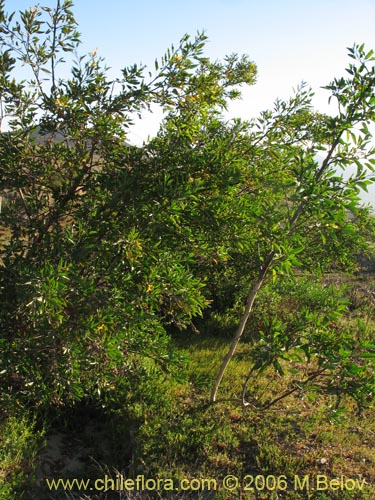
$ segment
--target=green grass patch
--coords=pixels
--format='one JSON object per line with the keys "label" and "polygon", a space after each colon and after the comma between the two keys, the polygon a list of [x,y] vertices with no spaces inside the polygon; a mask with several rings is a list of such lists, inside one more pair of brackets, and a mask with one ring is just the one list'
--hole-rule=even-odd
{"label": "green grass patch", "polygon": [[25,418],[17,418],[11,417],[0,423],[0,500],[17,500],[24,497],[23,496],[32,483],[34,470],[37,463],[37,456],[42,446],[43,438],[43,432],[36,430],[35,425],[31,423]]}

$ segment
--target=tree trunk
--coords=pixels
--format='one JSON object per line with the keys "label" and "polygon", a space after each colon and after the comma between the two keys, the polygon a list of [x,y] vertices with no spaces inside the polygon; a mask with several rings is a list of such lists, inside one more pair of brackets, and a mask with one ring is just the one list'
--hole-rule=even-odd
{"label": "tree trunk", "polygon": [[226,369],[233,357],[239,342],[242,336],[253,307],[254,302],[258,292],[263,284],[266,275],[276,253],[272,251],[262,268],[261,272],[251,290],[248,297],[245,311],[241,319],[239,326],[231,343],[230,348],[221,365],[220,369],[213,386],[211,394],[211,402],[215,402],[217,398],[217,393]]}

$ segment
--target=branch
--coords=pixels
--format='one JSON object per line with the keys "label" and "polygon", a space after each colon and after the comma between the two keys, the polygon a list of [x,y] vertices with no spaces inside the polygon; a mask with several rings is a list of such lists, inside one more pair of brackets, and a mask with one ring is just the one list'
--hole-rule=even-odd
{"label": "branch", "polygon": [[51,51],[51,80],[52,78],[51,93],[54,98],[56,95],[55,67],[55,63],[56,55],[55,56],[56,46],[57,30],[58,16],[60,8],[60,0],[57,0],[57,3],[55,12],[52,18],[53,20],[52,44]]}
{"label": "branch", "polygon": [[250,406],[257,410],[262,411],[268,409],[272,406],[276,404],[276,403],[292,394],[298,390],[300,390],[300,385],[305,385],[321,375],[322,375],[325,370],[326,372],[326,368],[322,368],[322,369],[312,373],[306,380],[294,382],[296,386],[286,391],[282,394],[263,406],[259,407],[245,400],[247,386],[255,367],[253,367],[250,371],[247,377],[243,387],[242,396],[242,404],[245,408]]}
{"label": "branch", "polygon": [[38,231],[37,235],[32,244],[25,252],[24,256],[33,257],[43,238],[53,224],[54,224],[59,220],[66,205],[73,199],[81,185],[84,177],[92,171],[95,152],[96,142],[93,141],[91,147],[89,160],[88,163],[76,177],[74,181],[65,194],[59,196],[53,209],[50,213],[43,227]]}

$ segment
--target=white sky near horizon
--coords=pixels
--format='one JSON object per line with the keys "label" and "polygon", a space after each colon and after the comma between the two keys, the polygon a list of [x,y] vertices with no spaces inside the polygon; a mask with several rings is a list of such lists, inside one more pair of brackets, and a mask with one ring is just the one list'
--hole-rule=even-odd
{"label": "white sky near horizon", "polygon": [[[168,0],[75,0],[73,9],[82,37],[81,54],[97,49],[108,65],[112,76],[121,76],[120,69],[136,62],[146,64],[153,70],[155,58],[160,58],[172,43],[176,46],[185,32],[193,36],[204,29],[209,39],[204,54],[218,60],[231,53],[247,54],[256,63],[258,70],[257,84],[243,89],[242,99],[230,105],[230,116],[247,119],[258,115],[260,111],[271,107],[276,98],[288,98],[303,80],[315,90],[314,107],[323,112],[333,113],[328,106],[328,92],[320,89],[335,77],[344,75],[348,64],[347,49],[355,43],[364,43],[368,49],[375,49],[375,0],[192,0],[188,1]],[[161,115],[156,113],[140,121],[133,127],[130,139],[139,144],[156,133]],[[6,0],[6,10],[21,10],[36,4],[55,6],[55,0]],[[375,187],[369,195],[364,194],[364,199],[375,205]]]}

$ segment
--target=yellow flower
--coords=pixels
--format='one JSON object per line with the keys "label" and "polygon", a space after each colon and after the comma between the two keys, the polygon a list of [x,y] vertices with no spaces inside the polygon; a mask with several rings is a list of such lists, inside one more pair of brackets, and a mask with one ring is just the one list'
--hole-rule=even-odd
{"label": "yellow flower", "polygon": [[67,102],[66,102],[63,100],[59,98],[57,98],[56,101],[55,100],[57,106],[62,107],[64,108],[68,106]]}

